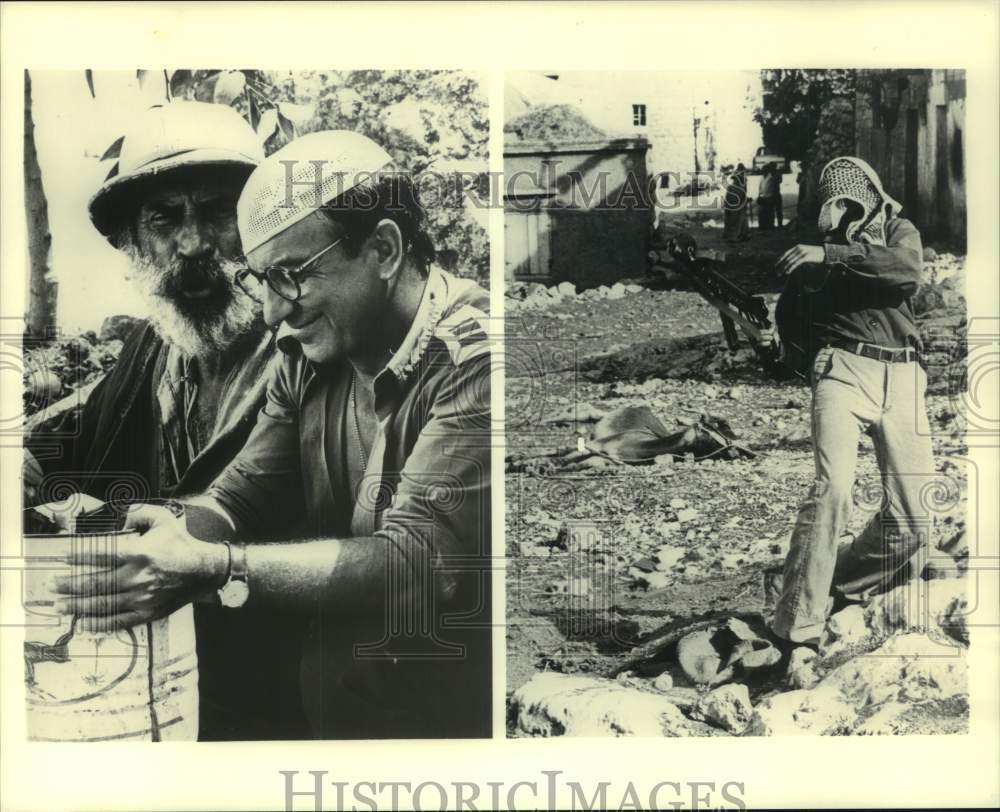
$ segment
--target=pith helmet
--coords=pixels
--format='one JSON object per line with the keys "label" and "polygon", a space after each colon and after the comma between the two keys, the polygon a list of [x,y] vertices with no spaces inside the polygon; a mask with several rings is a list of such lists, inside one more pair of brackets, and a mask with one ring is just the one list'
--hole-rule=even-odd
{"label": "pith helmet", "polygon": [[90,200],[89,209],[92,222],[101,233],[111,239],[121,222],[124,193],[138,182],[173,171],[194,167],[213,166],[232,169],[234,180],[241,183],[264,158],[262,147],[252,128],[234,109],[220,104],[186,101],[178,101],[146,110],[124,136],[117,161],[97,193]]}
{"label": "pith helmet", "polygon": [[244,252],[248,253],[362,182],[368,180],[391,164],[391,156],[374,141],[356,132],[345,130],[333,130],[307,134],[293,141],[267,158],[253,172],[244,187],[237,206],[238,225]]}

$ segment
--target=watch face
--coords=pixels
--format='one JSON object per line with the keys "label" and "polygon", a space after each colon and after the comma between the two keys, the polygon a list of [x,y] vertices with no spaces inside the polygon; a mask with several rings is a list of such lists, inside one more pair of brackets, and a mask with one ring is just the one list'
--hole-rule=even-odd
{"label": "watch face", "polygon": [[221,604],[226,607],[233,608],[237,608],[245,604],[249,596],[249,587],[245,580],[229,580],[218,592]]}

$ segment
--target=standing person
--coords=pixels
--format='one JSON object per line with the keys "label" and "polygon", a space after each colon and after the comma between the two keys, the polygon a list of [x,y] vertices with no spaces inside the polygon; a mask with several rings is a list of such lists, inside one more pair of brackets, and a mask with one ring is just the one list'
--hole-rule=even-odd
{"label": "standing person", "polygon": [[[779,259],[778,271],[791,276],[782,297],[797,300],[795,311],[777,319],[793,319],[811,360],[812,428],[816,473],[810,493],[801,506],[784,569],[782,589],[772,626],[780,644],[818,646],[831,590],[840,599],[862,600],[907,578],[926,546],[929,520],[920,497],[935,474],[924,396],[928,377],[918,360],[921,344],[910,301],[920,282],[922,255],[920,234],[911,222],[898,216],[901,206],[885,192],[872,167],[855,157],[840,157],[827,163],[819,180],[819,227],[824,236],[824,245],[796,245]],[[880,471],[884,506],[852,542],[838,550],[837,544],[850,513],[859,435],[863,430],[873,438]]]}
{"label": "standing person", "polygon": [[783,204],[781,191],[782,175],[780,167],[776,164],[772,164],[773,192],[772,196],[776,225],[779,229],[783,227]]}
{"label": "standing person", "polygon": [[743,164],[739,163],[732,175],[726,188],[724,202],[724,239],[728,242],[744,241],[749,239],[749,231],[748,210],[750,203],[747,192],[746,170]]}
{"label": "standing person", "polygon": [[[129,515],[129,526],[145,531],[138,539],[121,541],[115,557],[83,556],[79,563],[111,565],[112,579],[76,578],[61,582],[74,612],[102,628],[133,625],[216,593],[237,615],[248,610],[300,614],[307,634],[298,659],[304,709],[316,738],[488,737],[491,733],[490,530],[490,346],[485,327],[488,294],[473,282],[456,278],[433,265],[434,253],[414,181],[392,170],[390,156],[376,143],[352,131],[306,134],[266,159],[249,179],[239,203],[239,227],[250,267],[237,278],[249,293],[263,301],[265,320],[277,329],[282,356],[269,380],[265,405],[245,448],[199,500],[236,542],[221,544],[196,539],[166,508],[143,505]],[[116,614],[93,596],[113,592]]]}
{"label": "standing person", "polygon": [[774,206],[775,180],[773,174],[773,163],[768,163],[763,169],[759,184],[757,196],[758,210],[758,226],[760,230],[773,230],[775,211]]}
{"label": "standing person", "polygon": [[[265,371],[276,355],[274,339],[261,317],[260,307],[235,284],[234,275],[244,268],[235,208],[242,186],[264,156],[255,132],[233,109],[217,104],[178,101],[143,112],[125,134],[117,162],[88,205],[94,227],[130,259],[132,279],[147,300],[150,316],[127,337],[116,364],[88,397],[76,424],[42,425],[25,442],[41,478],[28,484],[39,490],[38,501],[51,501],[46,491],[72,482],[79,492],[102,502],[130,490],[135,497],[169,497],[200,492],[220,474],[247,440],[264,400]],[[305,729],[297,701],[287,699],[296,676],[286,665],[295,644],[293,630],[223,615],[216,607],[198,606],[195,615],[200,677],[200,738],[207,739],[291,738]]]}

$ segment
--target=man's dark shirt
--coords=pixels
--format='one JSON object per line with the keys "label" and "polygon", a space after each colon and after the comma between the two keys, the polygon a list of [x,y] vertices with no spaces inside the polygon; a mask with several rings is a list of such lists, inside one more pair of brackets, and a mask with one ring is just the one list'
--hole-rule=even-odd
{"label": "man's dark shirt", "polygon": [[[412,329],[389,365],[374,379],[375,407],[380,426],[359,488],[351,478],[352,440],[351,369],[347,363],[317,368],[292,347],[274,369],[265,407],[245,448],[207,492],[235,523],[237,538],[362,538],[389,548],[395,588],[374,608],[345,615],[326,611],[321,604],[310,615],[302,659],[302,688],[308,719],[317,738],[379,738],[486,737],[491,735],[490,567],[490,347],[484,323],[488,299],[482,288],[433,268]],[[412,602],[396,598],[409,586],[416,597]],[[369,596],[358,593],[357,604],[369,605]]]}
{"label": "man's dark shirt", "polygon": [[922,265],[922,246],[919,232],[910,221],[897,217],[886,222],[886,246],[864,243],[824,244],[825,264],[802,267],[789,281],[779,301],[775,316],[784,337],[788,326],[799,334],[810,357],[823,346],[843,342],[862,342],[889,348],[920,347],[920,338],[910,301],[920,284]]}

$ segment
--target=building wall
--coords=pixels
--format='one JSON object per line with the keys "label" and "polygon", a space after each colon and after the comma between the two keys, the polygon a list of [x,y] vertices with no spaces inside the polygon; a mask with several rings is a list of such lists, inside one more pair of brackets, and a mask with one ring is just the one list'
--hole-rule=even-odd
{"label": "building wall", "polygon": [[889,193],[902,204],[904,216],[916,223],[927,239],[941,239],[965,244],[967,219],[965,171],[965,84],[963,71],[941,70],[870,72],[859,85],[856,100],[857,155],[872,165]]}
{"label": "building wall", "polygon": [[554,145],[512,143],[505,146],[505,269],[507,278],[531,278],[551,284],[569,280],[582,289],[645,274],[647,242],[653,213],[645,197],[647,143],[641,139],[614,139],[602,142]]}
{"label": "building wall", "polygon": [[[505,94],[509,104],[504,117],[513,117],[524,110],[524,100],[536,99],[539,104],[565,103],[574,105],[595,125],[613,137],[644,137],[651,143],[646,165],[650,174],[677,173],[684,175],[681,182],[689,180],[688,174],[695,170],[695,155],[698,150],[700,169],[706,170],[703,146],[707,135],[704,124],[709,122],[716,152],[716,167],[741,161],[749,165],[756,148],[763,144],[761,129],[752,119],[753,107],[760,101],[761,85],[758,71],[687,71],[683,72],[651,71],[591,72],[561,72],[556,80],[537,74],[518,73],[510,80],[520,92]],[[632,104],[645,104],[647,113],[646,126],[633,126]],[[702,126],[696,137],[694,117],[702,119]]]}

